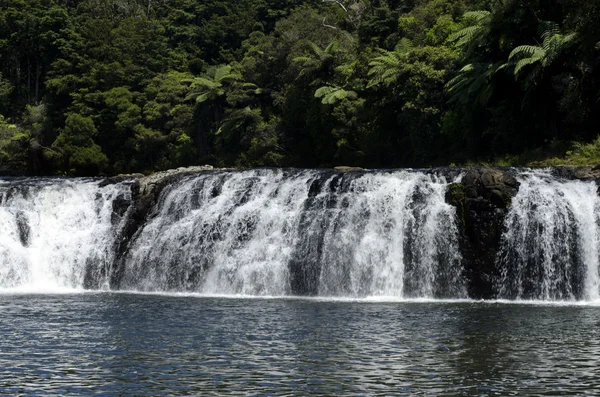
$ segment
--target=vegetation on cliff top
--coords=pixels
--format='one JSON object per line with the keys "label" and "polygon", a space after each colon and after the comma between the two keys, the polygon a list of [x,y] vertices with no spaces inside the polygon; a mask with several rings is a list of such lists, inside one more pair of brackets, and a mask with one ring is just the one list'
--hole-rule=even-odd
{"label": "vegetation on cliff top", "polygon": [[600,40],[600,3],[586,0],[251,0],[5,0],[0,11],[0,173],[95,175],[102,173],[147,172],[178,166],[208,163],[219,166],[289,166],[312,167],[344,164],[368,167],[423,166],[493,161],[509,164],[600,163]]}

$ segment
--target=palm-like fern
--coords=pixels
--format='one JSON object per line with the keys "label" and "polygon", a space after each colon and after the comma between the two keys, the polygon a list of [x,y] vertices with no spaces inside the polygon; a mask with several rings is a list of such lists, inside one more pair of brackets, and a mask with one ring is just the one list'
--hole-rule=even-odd
{"label": "palm-like fern", "polygon": [[371,68],[368,73],[371,78],[367,86],[367,88],[380,84],[389,85],[395,82],[403,70],[402,66],[405,62],[406,58],[414,48],[412,43],[409,39],[403,38],[400,41],[393,51],[390,51],[379,49],[380,55],[368,64]]}
{"label": "palm-like fern", "polygon": [[325,49],[321,49],[318,45],[311,41],[306,42],[309,52],[307,55],[294,58],[292,61],[301,65],[301,69],[298,77],[300,78],[313,73],[321,71],[333,63],[335,55],[339,50],[338,42],[331,42]]}
{"label": "palm-like fern", "polygon": [[215,135],[221,135],[227,138],[231,137],[236,132],[245,132],[245,127],[253,123],[258,123],[262,118],[260,109],[256,108],[251,108],[249,105],[244,108],[233,110],[226,116],[218,130],[216,131]]}
{"label": "palm-like fern", "polygon": [[463,16],[464,21],[468,24],[468,26],[450,35],[448,40],[458,46],[461,47],[472,44],[477,38],[482,37],[491,19],[492,14],[488,11],[471,11],[465,13]]}
{"label": "palm-like fern", "polygon": [[242,76],[236,72],[232,72],[232,67],[228,65],[223,65],[216,68],[212,77],[198,77],[191,80],[190,93],[186,96],[186,100],[195,99],[197,103],[200,103],[215,99],[225,94],[225,85],[241,80]]}
{"label": "palm-like fern", "polygon": [[464,104],[471,102],[474,98],[479,103],[484,104],[488,102],[492,95],[494,90],[493,77],[498,70],[504,66],[499,63],[472,63],[465,66],[458,72],[457,76],[450,80],[446,86],[448,93],[452,95],[448,103],[457,102]]}
{"label": "palm-like fern", "polygon": [[347,90],[343,88],[335,86],[323,86],[316,90],[314,96],[317,98],[322,98],[322,103],[328,105],[332,105],[346,98],[353,99],[357,98],[356,92]]}
{"label": "palm-like fern", "polygon": [[508,59],[508,63],[515,66],[513,72],[517,79],[526,66],[539,64],[543,69],[553,63],[562,52],[566,48],[571,44],[576,37],[576,33],[561,34],[558,25],[552,22],[544,22],[540,24],[540,35],[542,39],[542,44],[537,46],[533,45],[521,45],[512,50]]}

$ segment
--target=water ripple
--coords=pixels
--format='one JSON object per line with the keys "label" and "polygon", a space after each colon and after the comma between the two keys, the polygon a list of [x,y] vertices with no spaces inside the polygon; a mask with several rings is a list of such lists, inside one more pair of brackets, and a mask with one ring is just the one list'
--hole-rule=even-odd
{"label": "water ripple", "polygon": [[291,299],[231,299],[154,295],[106,294],[64,295],[0,295],[0,395],[93,395],[144,396],[181,395],[290,396],[373,395],[488,396],[511,395],[545,396],[552,395],[595,395],[600,388],[600,308],[593,306],[551,306],[466,302],[370,302]]}

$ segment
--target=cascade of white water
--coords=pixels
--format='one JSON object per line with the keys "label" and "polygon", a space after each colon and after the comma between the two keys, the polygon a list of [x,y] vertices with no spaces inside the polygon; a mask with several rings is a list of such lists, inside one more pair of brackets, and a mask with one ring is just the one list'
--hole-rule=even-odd
{"label": "cascade of white water", "polygon": [[[350,181],[348,188],[334,193],[338,195],[335,206],[326,211],[324,207],[320,214],[315,214],[315,223],[324,223],[322,266],[319,291],[320,295],[345,295],[356,296],[373,295],[419,297],[464,297],[455,216],[455,209],[446,203],[444,197],[447,184],[422,173],[408,172],[396,172],[388,174],[368,174]],[[326,222],[322,218],[327,211],[332,213],[325,215],[329,218]]]}
{"label": "cascade of white water", "polygon": [[307,193],[308,182],[313,176],[314,171],[307,171],[286,177],[283,172],[254,170],[234,173],[211,173],[188,178],[164,192],[157,214],[144,227],[130,247],[121,288],[159,291],[188,290],[219,294],[280,295],[289,293],[287,261],[298,231],[295,226]]}
{"label": "cascade of white water", "polygon": [[354,296],[382,295],[430,297],[441,296],[464,297],[454,208],[443,202],[447,182],[418,172],[335,174],[318,171],[254,170],[234,173],[218,172],[188,177],[164,191],[155,214],[135,237],[128,250],[121,288],[151,291],[189,291],[220,294],[282,295],[295,293],[292,280],[298,280],[304,289],[311,287],[309,277],[317,284],[310,292],[321,295]]}
{"label": "cascade of white water", "polygon": [[36,291],[51,291],[59,289],[83,289],[86,281],[95,288],[107,285],[108,272],[115,258],[115,243],[125,217],[118,217],[113,207],[114,200],[118,198],[125,200],[132,198],[129,187],[122,184],[99,187],[99,182],[90,180],[35,179],[22,181],[0,181],[0,289],[20,289]]}
{"label": "cascade of white water", "polygon": [[599,267],[600,245],[600,199],[597,194],[597,185],[591,182],[557,180],[544,170],[523,172],[519,176],[520,188],[513,200],[505,222],[505,229],[498,258],[498,266],[501,271],[497,284],[499,297],[514,299],[568,300],[575,299],[597,300],[600,296]]}

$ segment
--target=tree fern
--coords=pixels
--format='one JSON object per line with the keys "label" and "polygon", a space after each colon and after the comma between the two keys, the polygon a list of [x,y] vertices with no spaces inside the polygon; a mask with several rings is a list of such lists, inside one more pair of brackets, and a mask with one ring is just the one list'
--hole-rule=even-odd
{"label": "tree fern", "polygon": [[543,21],[540,24],[539,34],[542,40],[542,45],[522,45],[517,47],[512,50],[508,58],[508,64],[513,66],[513,74],[517,80],[527,66],[539,64],[543,68],[547,67],[552,64],[571,43],[576,37],[576,33],[561,34],[558,26],[555,22]]}
{"label": "tree fern", "polygon": [[225,94],[224,84],[230,84],[243,78],[239,73],[232,72],[232,67],[228,65],[222,65],[215,69],[212,77],[199,77],[189,80],[190,84],[190,93],[186,96],[185,100],[195,99],[198,104],[209,100],[213,100]]}
{"label": "tree fern", "polygon": [[309,51],[309,54],[293,58],[292,62],[302,65],[298,77],[302,77],[324,69],[332,62],[336,53],[340,51],[337,42],[333,41],[323,50],[318,45],[311,41],[305,41]]}
{"label": "tree fern", "polygon": [[334,86],[323,86],[316,90],[314,96],[317,98],[322,98],[322,103],[328,105],[332,105],[346,98],[353,99],[357,98],[356,92],[352,91],[348,91],[342,88]]}
{"label": "tree fern", "polygon": [[472,44],[477,38],[481,37],[484,31],[491,19],[491,13],[488,11],[471,11],[463,14],[463,19],[469,25],[464,28],[450,35],[448,39],[449,41],[457,46],[461,47]]}
{"label": "tree fern", "polygon": [[394,83],[403,70],[402,65],[407,57],[414,48],[413,44],[409,39],[403,38],[398,44],[393,51],[390,51],[379,49],[380,55],[373,59],[369,64],[371,68],[368,73],[371,78],[367,86],[367,88],[383,83],[383,84],[388,85]]}
{"label": "tree fern", "polygon": [[490,99],[494,91],[493,77],[502,66],[500,63],[473,63],[464,66],[453,79],[448,82],[446,86],[447,91],[451,96],[449,103],[457,102],[466,104],[474,100],[479,103],[484,104]]}

